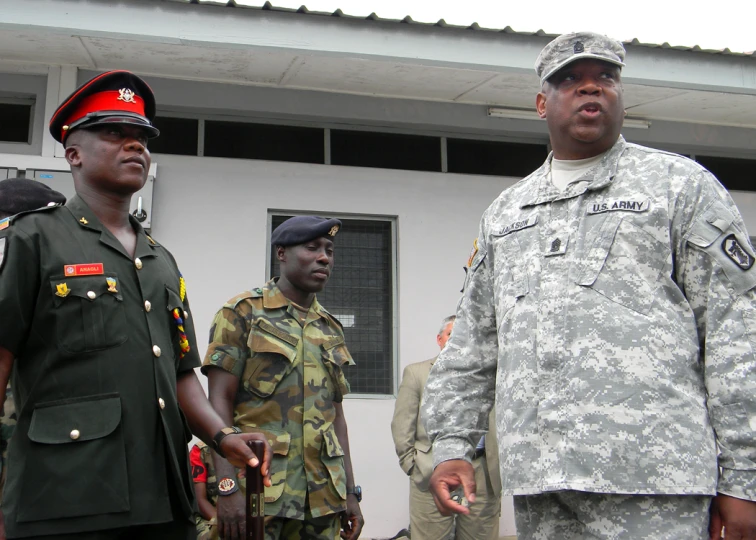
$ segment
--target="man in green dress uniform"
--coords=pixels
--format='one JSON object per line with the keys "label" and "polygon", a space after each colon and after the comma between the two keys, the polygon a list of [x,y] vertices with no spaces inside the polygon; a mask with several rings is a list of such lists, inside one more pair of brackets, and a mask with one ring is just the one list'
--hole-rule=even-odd
{"label": "man in green dress uniform", "polygon": [[[98,540],[134,538],[167,540],[195,538],[193,488],[189,470],[187,444],[193,432],[237,465],[258,463],[245,442],[260,435],[234,435],[209,404],[193,369],[200,364],[185,286],[172,254],[147,234],[129,213],[130,198],[146,182],[150,161],[147,140],[158,135],[150,120],[155,116],[155,98],[146,83],[127,71],[102,73],[79,88],[55,111],[50,124],[51,134],[64,145],[78,194],[65,204],[18,215],[0,223],[0,382],[2,394],[12,369],[18,421],[9,454],[8,476],[3,502],[7,537]],[[261,468],[267,471],[269,451]]]}

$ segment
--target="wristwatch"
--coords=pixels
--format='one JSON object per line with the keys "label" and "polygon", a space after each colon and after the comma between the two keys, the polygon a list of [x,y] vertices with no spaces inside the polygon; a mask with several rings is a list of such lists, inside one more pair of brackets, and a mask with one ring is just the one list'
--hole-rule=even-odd
{"label": "wristwatch", "polygon": [[361,486],[357,485],[352,488],[347,488],[346,491],[347,495],[354,494],[356,497],[359,504],[362,500],[362,490]]}
{"label": "wristwatch", "polygon": [[227,496],[232,494],[238,491],[239,487],[236,481],[229,477],[223,477],[218,482],[218,496]]}
{"label": "wristwatch", "polygon": [[222,429],[214,435],[213,440],[213,447],[216,453],[225,459],[226,457],[222,452],[220,448],[221,446],[221,441],[228,435],[234,434],[238,434],[242,433],[241,429],[235,426],[231,427],[226,427]]}

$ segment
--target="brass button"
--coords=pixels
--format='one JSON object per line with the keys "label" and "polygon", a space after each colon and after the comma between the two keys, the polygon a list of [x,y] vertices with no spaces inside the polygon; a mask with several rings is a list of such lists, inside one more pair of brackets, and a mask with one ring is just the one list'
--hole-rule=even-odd
{"label": "brass button", "polygon": [[71,431],[69,437],[73,440],[75,440],[79,439],[80,435],[80,434],[79,430],[75,429]]}
{"label": "brass button", "polygon": [[151,304],[149,301],[145,301],[144,303],[144,307],[146,312],[150,312],[151,310]]}
{"label": "brass button", "polygon": [[165,405],[165,401],[161,398],[159,398],[158,402],[161,409],[164,409],[166,404]]}
{"label": "brass button", "polygon": [[87,292],[87,297],[92,300],[93,300],[96,298],[96,294],[94,291],[91,291]]}
{"label": "brass button", "polygon": [[142,269],[143,265],[141,260],[140,258],[136,258],[134,261],[135,266],[138,270]]}
{"label": "brass button", "polygon": [[159,346],[155,345],[154,344],[152,351],[153,349],[153,353],[156,357],[160,357],[161,353],[161,350]]}

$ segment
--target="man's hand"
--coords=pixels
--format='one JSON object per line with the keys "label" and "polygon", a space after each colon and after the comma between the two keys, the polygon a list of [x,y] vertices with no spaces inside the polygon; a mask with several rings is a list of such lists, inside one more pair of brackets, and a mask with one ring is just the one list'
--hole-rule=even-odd
{"label": "man's hand", "polygon": [[217,496],[217,525],[219,537],[224,540],[246,540],[246,510],[245,499],[240,490],[228,496]]}
{"label": "man's hand", "polygon": [[[710,523],[709,528],[710,540],[719,540],[724,537],[728,540],[756,540],[756,502],[740,499],[722,494],[718,494],[712,501],[710,511]],[[721,535],[723,526],[725,530],[725,535]]]}
{"label": "man's hand", "polygon": [[476,485],[474,471],[471,464],[464,460],[456,459],[443,462],[436,467],[430,479],[430,490],[434,498],[435,503],[440,513],[446,517],[454,513],[469,514],[469,508],[452,500],[450,493],[462,485],[465,496],[471,505],[475,501]]}
{"label": "man's hand", "polygon": [[272,485],[270,477],[270,467],[272,456],[272,450],[264,434],[260,433],[245,433],[241,434],[228,435],[221,440],[221,450],[229,463],[243,471],[248,463],[252,467],[258,466],[258,460],[248,445],[247,441],[258,440],[265,442],[265,454],[261,468],[261,474],[264,476],[263,483],[267,488]]}
{"label": "man's hand", "polygon": [[342,532],[340,534],[341,538],[348,540],[358,540],[364,525],[364,520],[356,495],[351,494],[347,496],[347,510],[340,515]]}

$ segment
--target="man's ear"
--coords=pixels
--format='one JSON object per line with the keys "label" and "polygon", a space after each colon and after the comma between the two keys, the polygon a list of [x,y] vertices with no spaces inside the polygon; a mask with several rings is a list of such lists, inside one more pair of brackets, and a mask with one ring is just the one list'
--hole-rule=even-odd
{"label": "man's ear", "polygon": [[437,344],[440,348],[441,344],[442,338],[441,334],[438,334],[437,337]]}
{"label": "man's ear", "polygon": [[77,145],[73,145],[65,148],[65,158],[71,167],[76,167],[80,166],[81,162],[81,156],[79,147]]}
{"label": "man's ear", "polygon": [[536,97],[536,107],[538,115],[542,119],[546,119],[546,96],[544,92],[539,92]]}
{"label": "man's ear", "polygon": [[286,260],[285,251],[285,247],[281,246],[275,246],[277,260],[280,262],[285,262]]}

